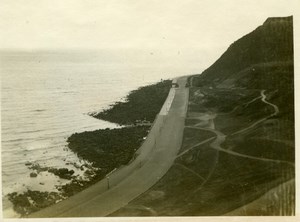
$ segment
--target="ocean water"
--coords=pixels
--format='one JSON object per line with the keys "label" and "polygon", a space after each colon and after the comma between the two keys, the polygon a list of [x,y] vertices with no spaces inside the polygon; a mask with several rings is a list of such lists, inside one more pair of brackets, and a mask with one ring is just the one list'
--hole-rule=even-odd
{"label": "ocean water", "polygon": [[55,186],[68,182],[48,173],[41,173],[35,178],[30,177],[31,170],[24,164],[28,162],[37,163],[43,166],[60,168],[65,167],[72,168],[78,176],[82,172],[69,163],[79,163],[80,161],[76,155],[67,148],[66,140],[72,133],[95,130],[101,128],[119,127],[114,124],[96,119],[88,115],[88,113],[99,111],[106,108],[111,104],[123,98],[132,90],[144,85],[184,74],[188,74],[197,71],[197,64],[189,60],[180,61],[178,57],[169,57],[162,55],[155,57],[153,53],[125,51],[106,51],[100,52],[85,52],[75,51],[63,52],[59,51],[27,52],[8,51],[0,53],[1,89],[1,126],[2,194],[4,196],[12,192],[22,192],[28,189],[43,191],[55,190]]}

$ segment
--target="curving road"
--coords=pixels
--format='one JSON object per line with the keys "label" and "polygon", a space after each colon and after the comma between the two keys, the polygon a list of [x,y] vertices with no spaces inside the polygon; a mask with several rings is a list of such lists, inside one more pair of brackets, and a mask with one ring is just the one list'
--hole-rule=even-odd
{"label": "curving road", "polygon": [[153,186],[168,170],[172,165],[180,148],[182,143],[183,133],[187,108],[189,91],[185,86],[188,77],[177,78],[178,88],[172,88],[169,95],[146,140],[138,152],[138,157],[131,163],[127,166],[114,172],[106,178],[96,184],[77,194],[61,202],[30,215],[28,217],[95,217],[108,215],[122,207],[135,198]]}

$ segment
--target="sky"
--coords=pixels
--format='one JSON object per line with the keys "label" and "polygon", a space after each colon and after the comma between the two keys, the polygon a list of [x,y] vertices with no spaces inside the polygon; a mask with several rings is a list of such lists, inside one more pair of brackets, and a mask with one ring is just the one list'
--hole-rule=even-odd
{"label": "sky", "polygon": [[[269,17],[287,16],[294,15],[294,27],[299,27],[300,22],[296,14],[300,9],[300,0],[0,0],[0,49],[27,50],[31,51],[40,50],[123,50],[139,50],[148,51],[150,55],[156,55],[155,60],[177,56],[181,56],[181,60],[170,60],[170,65],[178,61],[182,63],[182,70],[191,63],[195,64],[193,70],[201,71],[206,68],[218,58],[232,43],[261,25]],[[296,113],[300,113],[300,91],[298,86],[296,93],[298,99],[296,103]],[[296,70],[300,70],[299,64],[295,63]],[[295,79],[299,84],[300,80],[295,74]],[[162,71],[167,69],[162,67]]]}
{"label": "sky", "polygon": [[95,50],[114,49],[150,50],[151,52],[170,54],[186,54],[190,57],[196,54],[201,57],[206,57],[209,62],[218,58],[233,42],[261,25],[268,17],[293,15],[299,8],[299,0],[172,0],[49,0],[0,0],[1,5],[0,10],[0,49],[44,50],[51,49],[91,49]]}

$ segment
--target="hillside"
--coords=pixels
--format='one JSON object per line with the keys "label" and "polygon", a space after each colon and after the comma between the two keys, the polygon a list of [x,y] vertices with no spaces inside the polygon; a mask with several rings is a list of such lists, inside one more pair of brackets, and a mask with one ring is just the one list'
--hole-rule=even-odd
{"label": "hillside", "polygon": [[[293,24],[292,17],[286,17],[282,18],[268,18],[261,27],[260,26],[252,32],[246,35],[232,44],[222,56],[211,66],[193,80],[194,85],[197,86],[208,84],[217,85],[225,81],[240,86],[236,81],[246,77],[247,78],[252,79],[258,75],[265,78],[263,74],[259,75],[262,71],[266,72],[271,71],[280,70],[280,68],[289,69],[292,67],[293,57]],[[278,79],[277,73],[267,80],[272,81],[272,83],[276,83]],[[251,84],[251,88],[259,87],[258,83],[256,84]],[[289,76],[291,81],[294,76]],[[287,63],[285,68],[283,63]],[[273,88],[277,88],[275,84]],[[256,70],[257,67],[261,70]]]}
{"label": "hillside", "polygon": [[142,216],[149,215],[153,216],[230,215],[256,216],[261,215],[295,215],[295,154],[294,111],[293,30],[292,16],[284,18],[268,18],[262,26],[233,43],[215,63],[199,75],[190,76],[188,85],[190,89],[189,105],[186,120],[183,142],[174,164],[165,176],[154,186],[138,198],[111,215],[116,216]]}
{"label": "hillside", "polygon": [[[260,26],[252,32],[246,35],[232,44],[224,54],[211,66],[200,75],[194,76],[191,80],[194,87],[199,87],[204,86],[213,88],[217,91],[226,91],[236,94],[235,91],[247,91],[247,93],[263,90],[266,90],[269,101],[276,104],[280,111],[277,116],[282,120],[284,119],[286,124],[285,129],[287,136],[294,141],[294,83],[293,24],[292,16],[288,17],[281,17],[269,18]],[[226,98],[229,106],[231,102],[239,102],[237,98],[231,97]],[[240,115],[245,114],[243,109],[240,109]],[[218,102],[215,97],[214,101],[210,100],[210,103]],[[253,109],[257,109],[257,105],[253,105]],[[223,94],[222,101],[226,95]]]}

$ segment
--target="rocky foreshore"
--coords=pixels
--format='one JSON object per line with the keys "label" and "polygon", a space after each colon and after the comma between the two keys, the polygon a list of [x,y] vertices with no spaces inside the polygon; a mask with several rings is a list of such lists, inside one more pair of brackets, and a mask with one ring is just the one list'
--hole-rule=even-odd
{"label": "rocky foreshore", "polygon": [[[80,165],[72,163],[83,172],[82,176],[74,174],[74,170],[71,170],[67,168],[63,168],[45,167],[35,163],[29,162],[25,164],[28,168],[32,170],[29,176],[33,179],[43,172],[47,172],[52,174],[61,179],[70,181],[62,185],[56,185],[56,191],[49,191],[51,192],[44,191],[32,190],[28,189],[25,193],[19,193],[15,192],[8,194],[8,200],[12,202],[14,207],[15,211],[22,216],[24,216],[61,201],[69,197],[91,185],[100,179],[105,175],[105,172],[88,164],[84,164]],[[40,183],[40,185],[46,185],[48,184]]]}
{"label": "rocky foreshore", "polygon": [[[135,156],[136,150],[140,147],[147,135],[151,125],[156,116],[159,112],[168,94],[172,81],[168,80],[140,88],[130,93],[124,102],[117,102],[108,109],[93,115],[94,117],[127,126],[126,127],[114,129],[102,129],[90,132],[75,133],[68,138],[68,146],[80,159],[84,160],[83,163],[66,163],[65,167],[59,168],[43,166],[33,162],[26,162],[24,165],[32,171],[29,176],[33,179],[44,173],[53,174],[57,179],[65,181],[62,185],[57,185],[55,191],[41,191],[28,189],[22,193],[13,192],[7,195],[8,200],[12,202],[14,211],[18,213],[22,217],[46,207],[59,202],[81,191],[104,178],[106,174],[113,170],[129,163]],[[70,169],[67,165],[71,165],[83,173],[79,175],[74,172],[74,170]],[[40,183],[42,186],[47,184]]]}

